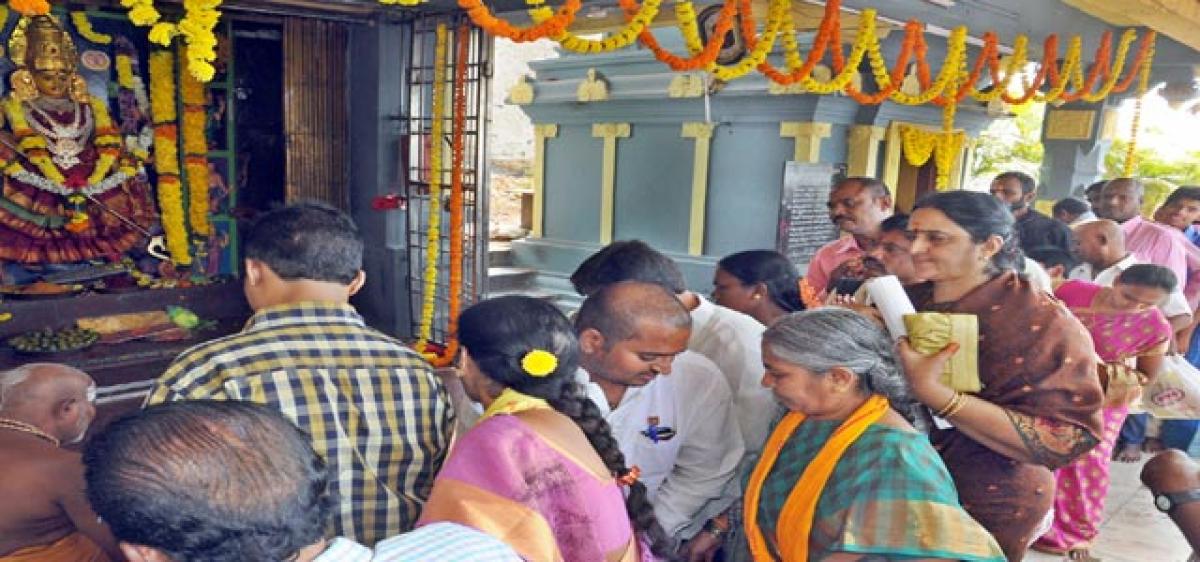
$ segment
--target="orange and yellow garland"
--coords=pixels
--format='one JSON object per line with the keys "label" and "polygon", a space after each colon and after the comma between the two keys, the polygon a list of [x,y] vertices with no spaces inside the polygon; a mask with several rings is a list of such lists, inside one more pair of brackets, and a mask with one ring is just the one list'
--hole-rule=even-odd
{"label": "orange and yellow garland", "polygon": [[172,262],[178,265],[190,265],[192,260],[189,250],[189,242],[185,219],[178,153],[178,133],[175,89],[175,69],[173,52],[169,50],[155,50],[149,56],[151,115],[154,126],[154,159],[158,180],[157,192],[162,224],[165,232],[167,246]]}
{"label": "orange and yellow garland", "polygon": [[[983,34],[983,47],[971,65],[967,53],[967,28],[955,28],[948,39],[947,54],[935,80],[928,59],[923,22],[908,21],[897,61],[889,68],[882,55],[874,10],[866,9],[859,14],[858,33],[848,55],[841,43],[841,0],[826,1],[825,13],[808,56],[802,59],[788,0],[771,0],[762,33],[755,27],[750,0],[725,0],[708,42],[701,42],[695,10],[690,0],[678,0],[674,7],[678,28],[690,53],[684,58],[663,50],[644,19],[658,9],[658,3],[647,0],[639,6],[636,0],[618,0],[629,24],[605,40],[583,40],[567,31],[579,9],[579,0],[569,0],[554,14],[539,1],[529,0],[534,25],[518,28],[492,14],[481,0],[458,0],[474,23],[489,33],[519,42],[549,38],[576,52],[606,52],[627,46],[634,31],[657,59],[676,71],[707,70],[720,80],[734,80],[755,69],[780,85],[800,84],[808,92],[820,94],[844,93],[862,104],[878,104],[888,100],[905,105],[936,104],[943,107],[954,106],[969,97],[985,103],[999,99],[1010,104],[1083,100],[1092,103],[1129,89],[1137,77],[1151,66],[1155,32],[1147,31],[1131,64],[1125,63],[1138,31],[1126,30],[1113,56],[1112,33],[1105,33],[1097,46],[1090,71],[1082,59],[1082,38],[1071,37],[1060,68],[1057,34],[1045,38],[1042,63],[1032,80],[1022,79],[1016,94],[1009,92],[1013,78],[1019,75],[1028,62],[1028,37],[1019,34],[1013,41],[1013,53],[1006,63],[1002,57],[998,37],[993,31]],[[750,52],[733,66],[718,65],[715,61],[736,17],[741,19],[741,34]],[[867,59],[876,83],[876,92],[863,92],[858,67]],[[781,37],[787,69],[777,70],[766,58]],[[915,63],[918,92],[902,87],[910,60]],[[828,81],[815,78],[814,71],[828,55],[833,71]],[[943,131],[953,131],[954,107],[944,111]],[[994,86],[985,92],[975,87],[986,71]]]}
{"label": "orange and yellow garland", "polygon": [[[452,115],[451,136],[452,140],[451,189],[448,203],[449,221],[449,248],[448,323],[444,345],[439,349],[429,344],[432,320],[432,315],[427,316],[423,313],[417,347],[434,367],[444,367],[452,364],[458,352],[458,318],[462,307],[464,232],[464,208],[463,177],[465,152],[464,148],[467,98],[466,85],[470,44],[470,27],[464,22],[456,31],[455,65],[452,80]],[[427,251],[426,290],[432,280],[436,289],[437,254]],[[431,215],[429,242],[441,237]],[[444,61],[444,46],[435,49],[439,61]],[[444,71],[439,71],[435,62],[434,77],[444,76]],[[443,29],[439,27],[439,44],[444,42]],[[434,120],[444,119],[440,111],[435,111]],[[425,294],[426,302],[432,301],[432,291]],[[440,174],[440,168],[433,168],[431,159],[431,173]],[[435,100],[445,96],[435,91]],[[438,136],[433,142],[440,142]],[[440,152],[437,147],[432,150]]]}
{"label": "orange and yellow garland", "polygon": [[207,114],[205,85],[187,72],[182,72],[180,78],[180,95],[183,106],[183,113],[181,121],[182,141],[184,152],[184,168],[188,192],[188,208],[189,224],[194,235],[206,238],[210,233],[209,210],[209,170],[207,156],[208,150],[206,132]]}

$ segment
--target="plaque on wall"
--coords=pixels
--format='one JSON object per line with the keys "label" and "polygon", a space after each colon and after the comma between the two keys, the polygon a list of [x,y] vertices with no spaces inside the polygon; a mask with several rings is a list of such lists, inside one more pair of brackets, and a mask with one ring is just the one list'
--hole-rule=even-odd
{"label": "plaque on wall", "polygon": [[827,207],[830,190],[835,183],[845,176],[845,166],[822,163],[807,163],[788,161],[785,166],[777,239],[777,249],[796,265],[807,264],[818,249],[838,237],[838,229],[829,219]]}

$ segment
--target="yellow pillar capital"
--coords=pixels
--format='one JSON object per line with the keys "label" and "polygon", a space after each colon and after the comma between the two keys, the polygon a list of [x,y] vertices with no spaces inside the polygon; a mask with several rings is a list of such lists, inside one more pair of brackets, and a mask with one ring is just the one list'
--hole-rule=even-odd
{"label": "yellow pillar capital", "polygon": [[795,138],[794,161],[813,163],[819,162],[819,158],[821,141],[831,135],[831,124],[823,122],[780,122],[780,137]]}

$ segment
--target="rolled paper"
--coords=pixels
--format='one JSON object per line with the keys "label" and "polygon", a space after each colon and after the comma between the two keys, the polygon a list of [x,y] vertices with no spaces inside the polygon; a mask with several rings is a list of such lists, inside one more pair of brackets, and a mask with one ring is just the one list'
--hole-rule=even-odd
{"label": "rolled paper", "polygon": [[903,317],[910,344],[914,350],[927,355],[931,355],[939,352],[952,342],[958,344],[959,348],[946,364],[941,377],[943,383],[957,391],[976,393],[983,389],[978,370],[978,321],[976,315],[928,312],[909,314]]}
{"label": "rolled paper", "polygon": [[914,307],[896,276],[891,275],[872,278],[866,281],[864,286],[871,301],[880,312],[886,326],[892,338],[896,340],[907,335],[904,319],[905,315],[916,313]]}

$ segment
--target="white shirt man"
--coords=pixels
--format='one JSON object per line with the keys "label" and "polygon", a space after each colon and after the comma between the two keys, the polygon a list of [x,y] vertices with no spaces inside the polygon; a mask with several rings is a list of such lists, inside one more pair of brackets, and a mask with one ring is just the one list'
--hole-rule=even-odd
{"label": "white shirt man", "polygon": [[689,350],[674,357],[670,374],[657,376],[646,386],[628,388],[615,410],[611,408],[601,388],[590,381],[586,371],[579,369],[578,380],[586,386],[588,395],[605,416],[629,466],[638,466],[641,472],[639,479],[646,486],[658,520],[668,535],[687,540],[700,531],[707,520],[728,508],[738,498],[737,472],[744,450],[733,407],[732,396],[717,366],[705,357]]}
{"label": "white shirt man", "polygon": [[728,383],[734,399],[736,414],[747,456],[756,458],[769,434],[772,423],[782,414],[782,408],[768,388],[762,387],[763,366],[761,354],[761,337],[766,328],[750,316],[715,304],[696,293],[692,293],[700,304],[690,312],[693,323],[688,349],[704,356],[716,364]]}

